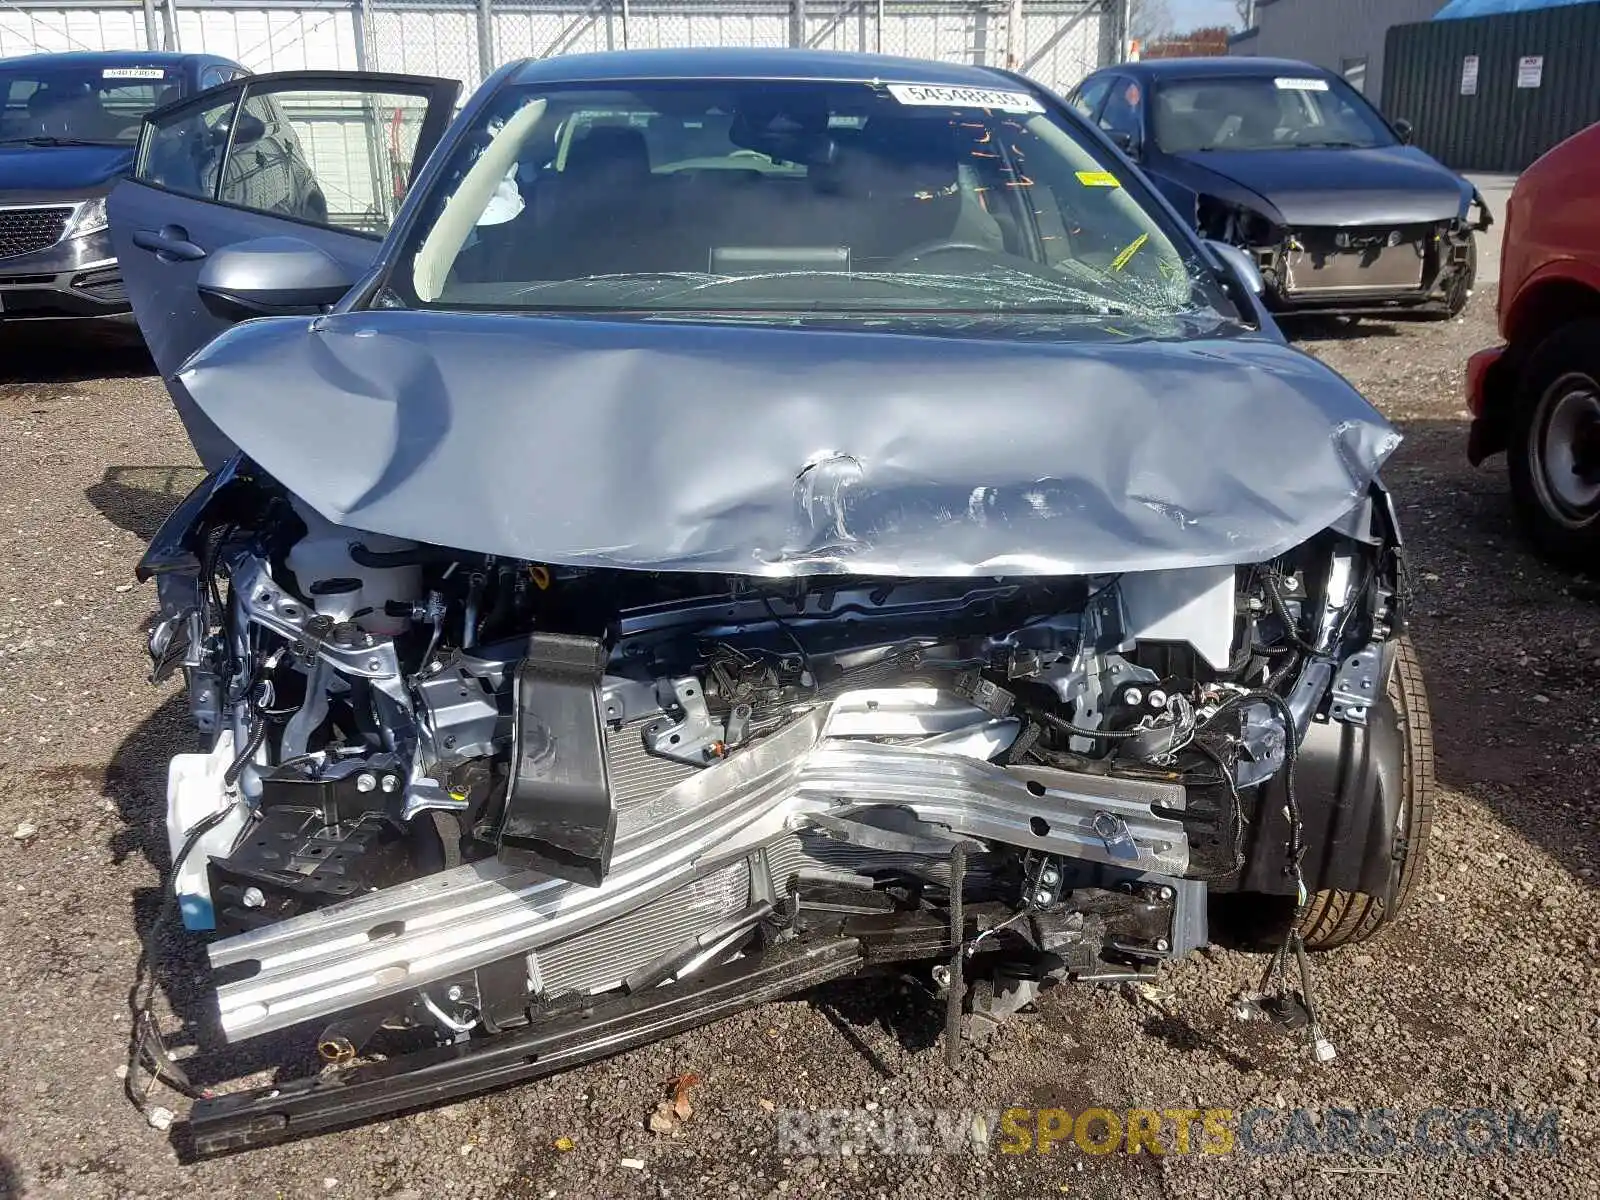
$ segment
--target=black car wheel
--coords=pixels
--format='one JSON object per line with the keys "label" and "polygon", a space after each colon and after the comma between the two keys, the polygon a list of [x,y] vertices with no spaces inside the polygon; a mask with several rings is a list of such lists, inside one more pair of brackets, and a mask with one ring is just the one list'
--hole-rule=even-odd
{"label": "black car wheel", "polygon": [[1395,853],[1390,868],[1392,903],[1366,893],[1331,889],[1315,893],[1299,925],[1307,949],[1322,950],[1365,941],[1383,930],[1406,906],[1422,871],[1431,834],[1434,803],[1434,754],[1431,715],[1419,661],[1408,637],[1397,641],[1395,659],[1386,695],[1397,716],[1403,751],[1395,835]]}
{"label": "black car wheel", "polygon": [[1509,467],[1513,500],[1519,522],[1539,550],[1551,559],[1572,568],[1592,570],[1600,565],[1600,321],[1576,321],[1559,329],[1536,348],[1523,371],[1515,399],[1509,454]]}

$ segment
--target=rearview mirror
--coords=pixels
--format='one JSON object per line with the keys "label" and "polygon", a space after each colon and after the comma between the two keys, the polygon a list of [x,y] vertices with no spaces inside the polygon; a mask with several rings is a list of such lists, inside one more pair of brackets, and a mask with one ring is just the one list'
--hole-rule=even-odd
{"label": "rearview mirror", "polygon": [[1131,159],[1137,161],[1141,156],[1141,148],[1138,141],[1131,132],[1124,130],[1112,130],[1107,132],[1111,141],[1125,154]]}
{"label": "rearview mirror", "polygon": [[1227,271],[1239,285],[1254,295],[1261,296],[1265,290],[1264,280],[1256,264],[1244,250],[1227,243],[1208,239],[1205,244],[1221,262],[1223,269]]}
{"label": "rearview mirror", "polygon": [[353,274],[345,266],[314,245],[293,237],[271,237],[246,241],[217,251],[207,259],[199,274],[197,287],[204,304],[216,315],[232,321],[263,315],[316,314],[344,297],[354,283]]}
{"label": "rearview mirror", "polygon": [[1393,123],[1393,129],[1401,144],[1409,145],[1413,142],[1414,130],[1412,122],[1404,118],[1398,118]]}

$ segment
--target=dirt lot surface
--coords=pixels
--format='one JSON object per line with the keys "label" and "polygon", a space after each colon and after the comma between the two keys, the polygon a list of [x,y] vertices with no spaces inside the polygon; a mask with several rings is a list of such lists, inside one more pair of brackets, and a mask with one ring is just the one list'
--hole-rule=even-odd
{"label": "dirt lot surface", "polygon": [[[1432,690],[1442,788],[1431,863],[1413,911],[1385,938],[1316,962],[1337,1060],[1317,1067],[1296,1038],[1229,1017],[1228,998],[1260,977],[1262,958],[1229,950],[1201,953],[1167,971],[1156,995],[1058,988],[953,1079],[943,1067],[930,1014],[885,992],[858,987],[770,1007],[543,1083],[286,1147],[190,1166],[125,1101],[118,1073],[128,1036],[127,988],[167,854],[160,807],[166,755],[190,737],[175,688],[147,685],[140,639],[154,599],[130,574],[143,541],[195,476],[180,426],[140,352],[0,330],[0,1196],[79,1197],[769,1197],[990,1195],[1107,1197],[1600,1196],[1600,831],[1600,585],[1541,566],[1513,534],[1502,466],[1474,472],[1464,464],[1460,371],[1467,352],[1492,341],[1492,293],[1460,323],[1322,328],[1302,344],[1355,381],[1407,434],[1389,475],[1415,555],[1415,632]],[[1394,1108],[1402,1136],[1431,1107],[1558,1114],[1559,1152],[1325,1155],[1279,1153],[1088,1155],[1067,1143],[1048,1156],[811,1154],[776,1140],[782,1110],[865,1108],[874,1110],[1126,1107],[1272,1109],[1255,1142],[1272,1146],[1295,1108]],[[179,1045],[214,1039],[197,988],[200,954],[178,936],[164,946],[163,1014]],[[644,1125],[666,1079],[697,1072],[696,1111],[678,1138],[652,1135]],[[275,1053],[303,1066],[305,1046],[276,1041],[227,1053],[216,1082],[266,1067]]]}

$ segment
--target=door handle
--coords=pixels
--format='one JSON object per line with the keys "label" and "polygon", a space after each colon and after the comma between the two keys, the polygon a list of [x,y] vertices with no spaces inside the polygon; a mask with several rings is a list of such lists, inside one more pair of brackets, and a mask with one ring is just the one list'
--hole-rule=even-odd
{"label": "door handle", "polygon": [[158,230],[134,230],[132,239],[135,246],[155,253],[158,259],[167,262],[192,262],[205,258],[207,252],[201,247],[188,239],[187,231],[180,226],[170,225]]}

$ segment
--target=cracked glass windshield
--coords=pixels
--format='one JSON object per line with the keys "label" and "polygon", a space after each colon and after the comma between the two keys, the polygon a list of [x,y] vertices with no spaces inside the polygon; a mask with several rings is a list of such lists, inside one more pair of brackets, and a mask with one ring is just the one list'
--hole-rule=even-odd
{"label": "cracked glass windshield", "polygon": [[654,82],[552,91],[509,88],[463,141],[391,279],[390,303],[453,309],[618,312],[851,313],[1063,313],[1167,316],[1208,308],[1206,277],[1123,185],[1113,158],[1026,92],[889,84],[756,81],[713,84]]}

